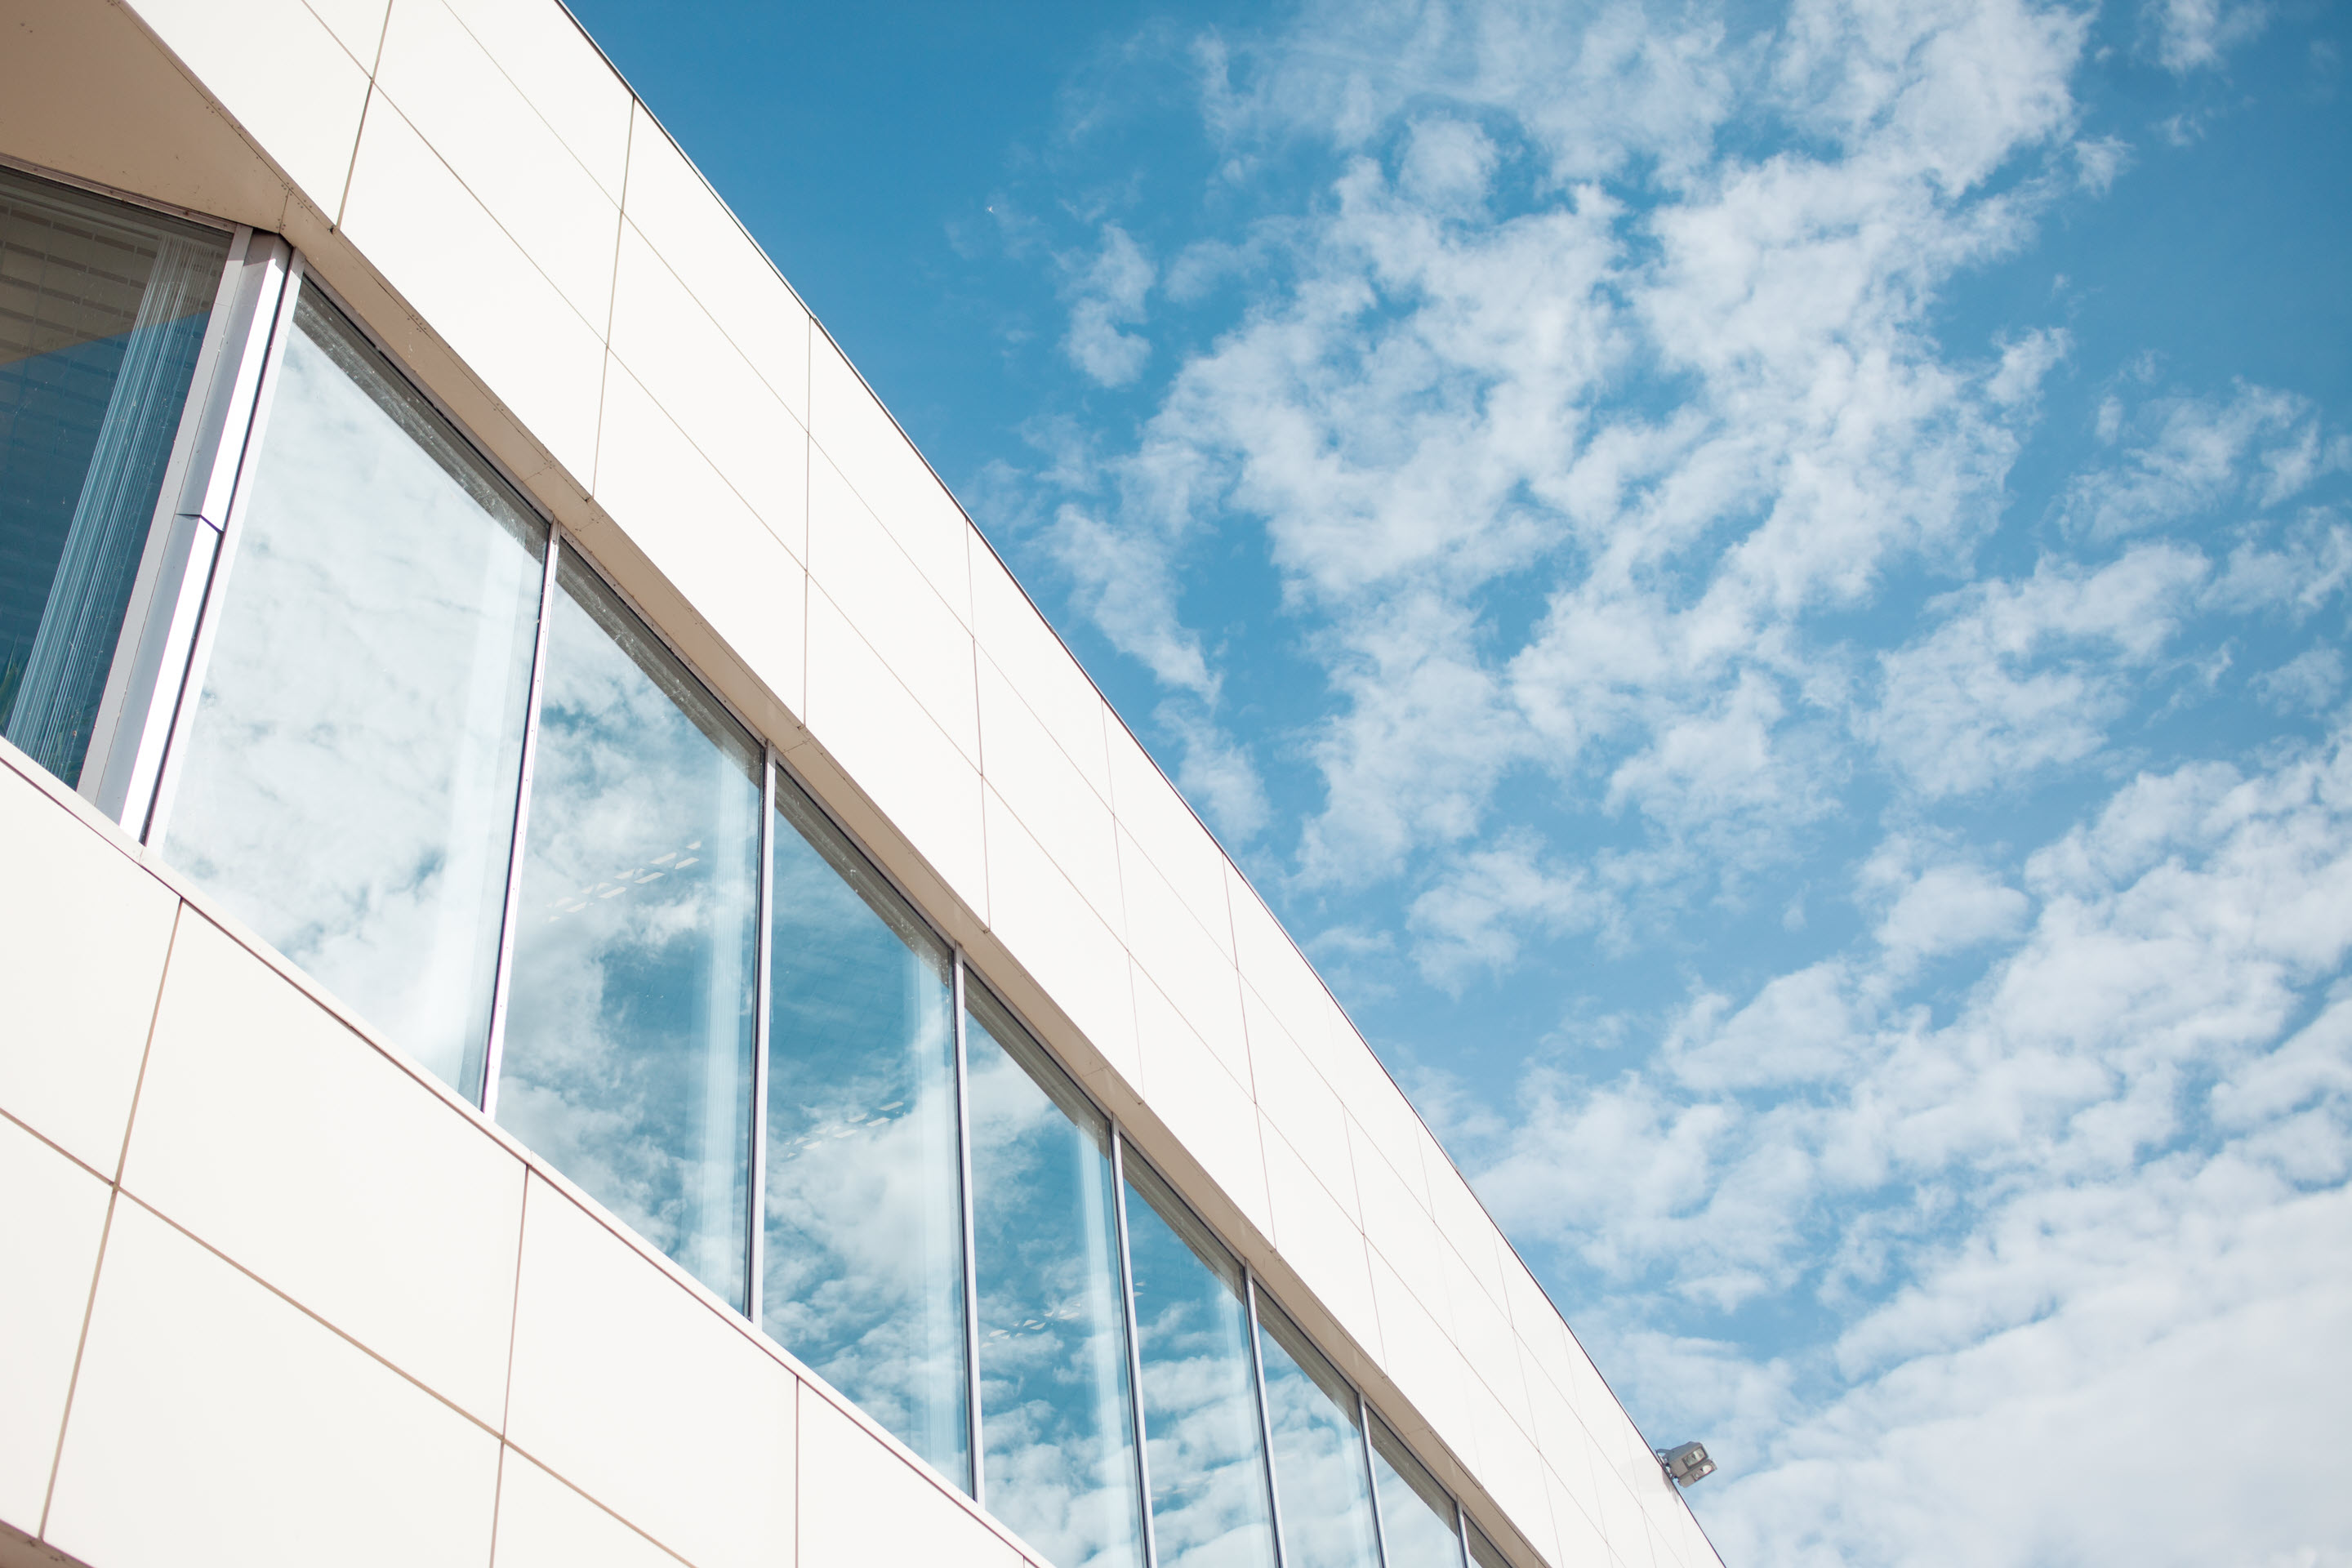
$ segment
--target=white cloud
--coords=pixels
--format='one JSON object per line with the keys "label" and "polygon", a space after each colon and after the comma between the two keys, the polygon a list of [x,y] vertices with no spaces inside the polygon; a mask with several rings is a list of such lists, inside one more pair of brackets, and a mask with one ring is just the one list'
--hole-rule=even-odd
{"label": "white cloud", "polygon": [[1143,321],[1145,298],[1156,277],[1156,269],[1135,241],[1117,223],[1102,225],[1100,250],[1082,263],[1071,263],[1071,321],[1063,346],[1070,361],[1095,382],[1107,386],[1125,385],[1139,376],[1151,350],[1148,338],[1120,329]]}
{"label": "white cloud", "polygon": [[2249,683],[2255,696],[2267,705],[2284,712],[2319,711],[2330,705],[2345,682],[2344,659],[2339,650],[2329,646],[2310,648],[2285,663],[2257,676]]}
{"label": "white cloud", "polygon": [[1948,595],[1938,605],[1942,623],[1925,637],[1881,657],[1881,701],[1857,726],[1915,790],[1929,797],[1971,794],[2021,780],[2037,769],[2079,761],[2096,751],[2127,696],[2126,676],[2161,653],[2209,566],[2201,553],[2177,545],[2151,543],[2091,573],[2047,559],[2022,583],[1987,581]]}
{"label": "white cloud", "polygon": [[2218,67],[2227,50],[2252,40],[2263,31],[2272,18],[2271,6],[2257,0],[2143,0],[2143,22],[2152,37],[2156,56],[2167,68],[2181,76],[2197,69]]}
{"label": "white cloud", "polygon": [[2318,414],[2307,399],[2274,389],[2241,383],[2227,398],[2168,397],[2155,399],[2128,414],[2120,401],[2111,398],[2101,414],[2101,439],[2114,441],[2127,431],[2132,438],[2112,465],[2084,473],[2070,487],[2062,515],[2068,529],[2094,539],[2110,539],[2237,510],[2249,512],[2279,505],[2328,473],[2352,465],[2352,440],[2323,437]]}

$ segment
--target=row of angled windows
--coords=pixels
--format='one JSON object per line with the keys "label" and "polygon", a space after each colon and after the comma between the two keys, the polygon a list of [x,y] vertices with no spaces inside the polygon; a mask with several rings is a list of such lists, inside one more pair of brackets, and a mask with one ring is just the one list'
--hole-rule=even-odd
{"label": "row of angled windows", "polygon": [[0,721],[9,740],[110,812],[383,1031],[740,1310],[1064,1568],[1496,1568],[1503,1563],[1442,1489],[1000,1002],[656,635],[268,237],[221,233],[0,169]]}

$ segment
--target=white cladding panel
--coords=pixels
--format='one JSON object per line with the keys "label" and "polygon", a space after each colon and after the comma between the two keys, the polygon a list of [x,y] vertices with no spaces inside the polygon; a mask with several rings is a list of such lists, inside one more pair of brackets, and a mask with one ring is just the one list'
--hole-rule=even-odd
{"label": "white cladding panel", "polygon": [[[1016,966],[1062,1016],[1034,1020],[1155,1153],[1214,1184],[1199,1198],[1318,1334],[1416,1440],[1435,1439],[1532,1545],[1575,1560],[1574,1534],[1555,1523],[1560,1488],[1624,1562],[1711,1560],[1693,1532],[1657,1525],[1643,1508],[1681,1509],[1633,1428],[1454,1169],[1274,917],[1069,657],[871,391],[688,163],[552,0],[342,0],[317,10],[286,0],[136,0],[132,9],[316,212],[285,221],[350,298],[367,279],[393,290],[448,356],[415,367],[454,408],[479,410],[485,387],[544,456],[507,464],[585,543],[646,565],[688,610],[638,594],[681,647],[721,647],[803,731],[769,735],[785,752],[821,747],[818,786],[841,776],[883,817],[871,847],[911,886],[943,888],[956,905],[929,911],[971,946],[982,973]],[[12,786],[0,815],[23,892],[0,897],[0,962],[23,970],[10,1005],[40,1042],[74,1042],[68,1067],[12,1028],[0,1055],[0,1108],[110,1176],[126,1122],[176,900],[129,858],[98,843],[69,810]],[[482,1415],[484,1375],[457,1353],[354,1321],[341,1346]],[[365,1278],[326,1258],[299,1288],[282,1254],[301,1224],[289,1208],[265,1239],[212,1243],[320,1314]],[[745,1561],[766,1526],[714,1524],[703,1555]],[[685,1551],[618,1500],[595,1498],[639,1532]],[[1548,1430],[1566,1412],[1591,1452]],[[212,169],[187,174],[191,191],[223,188]],[[569,1486],[595,1488],[537,1454]],[[413,327],[371,322],[397,343]]]}

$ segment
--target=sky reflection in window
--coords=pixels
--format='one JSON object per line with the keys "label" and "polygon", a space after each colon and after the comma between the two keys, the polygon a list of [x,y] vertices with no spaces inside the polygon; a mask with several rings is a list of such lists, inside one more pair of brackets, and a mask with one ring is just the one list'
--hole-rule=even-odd
{"label": "sky reflection in window", "polygon": [[951,954],[798,789],[780,775],[774,857],[762,1327],[944,1474],[969,1487],[968,1387],[963,1317],[962,1218],[953,1049]]}
{"label": "sky reflection in window", "polygon": [[1272,1524],[1240,1268],[1158,1177],[1136,1162],[1127,1164],[1130,1198],[1127,1208],[1154,1528],[1160,1568],[1272,1568],[1275,1559]]}
{"label": "sky reflection in window", "polygon": [[1287,1318],[1261,1294],[1259,1298],[1260,1343],[1284,1548],[1285,1568],[1381,1568],[1366,1460],[1354,1392]]}
{"label": "sky reflection in window", "polygon": [[1135,1464],[1108,1124],[1004,1009],[968,977],[967,1040],[984,1464],[989,1507],[1060,1568],[1139,1568],[1143,1561],[1139,1479]]}
{"label": "sky reflection in window", "polygon": [[522,1140],[728,1301],[748,1306],[748,1184],[762,751],[591,571],[568,555],[560,559],[532,784],[498,1118]]}

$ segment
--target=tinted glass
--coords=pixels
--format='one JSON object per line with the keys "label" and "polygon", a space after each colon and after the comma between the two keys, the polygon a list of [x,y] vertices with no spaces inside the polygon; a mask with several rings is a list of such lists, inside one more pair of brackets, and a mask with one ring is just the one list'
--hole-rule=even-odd
{"label": "tinted glass", "polygon": [[772,877],[769,1101],[761,1308],[763,1327],[945,1475],[970,1486],[969,1394],[963,1310],[963,1239],[950,952],[791,782],[779,777]]}
{"label": "tinted glass", "polygon": [[298,306],[229,575],[199,707],[183,752],[165,850],[261,934],[448,1082],[474,1092],[487,1033],[510,849],[544,548],[543,527],[333,307],[307,293]]}
{"label": "tinted glass", "polygon": [[748,1308],[748,1195],[762,751],[586,566],[562,556],[545,668],[497,1114],[503,1124],[727,1300]]}
{"label": "tinted glass", "polygon": [[1231,1258],[1156,1175],[1130,1160],[1127,1207],[1153,1522],[1160,1568],[1269,1568],[1275,1560],[1272,1521],[1241,1271]]}
{"label": "tinted glass", "polygon": [[1286,1568],[1381,1568],[1367,1462],[1354,1392],[1280,1310],[1259,1296],[1260,1344]]}
{"label": "tinted glass", "polygon": [[1373,1425],[1373,1464],[1388,1568],[1462,1568],[1462,1551],[1455,1530],[1453,1500],[1386,1426],[1376,1420]]}
{"label": "tinted glass", "polygon": [[226,236],[0,169],[0,730],[63,781],[78,783],[226,257]]}
{"label": "tinted glass", "polygon": [[1128,1385],[1129,1366],[1117,1246],[1114,1181],[1107,1123],[1006,1011],[968,978],[967,1044],[985,1491],[988,1507],[1060,1568],[1139,1568],[1143,1561],[1139,1494]]}

